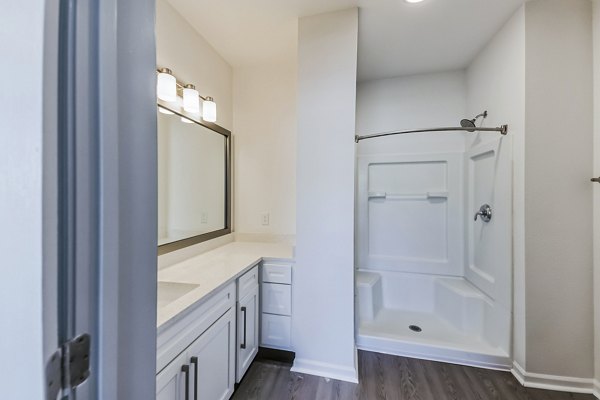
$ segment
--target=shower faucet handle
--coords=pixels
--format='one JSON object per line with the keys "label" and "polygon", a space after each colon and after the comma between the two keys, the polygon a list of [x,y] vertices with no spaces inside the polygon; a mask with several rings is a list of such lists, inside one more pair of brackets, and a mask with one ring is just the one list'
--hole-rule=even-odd
{"label": "shower faucet handle", "polygon": [[480,207],[479,211],[475,213],[474,217],[474,221],[476,221],[479,216],[481,217],[482,221],[486,222],[486,223],[490,221],[492,217],[492,207],[487,204],[485,204]]}

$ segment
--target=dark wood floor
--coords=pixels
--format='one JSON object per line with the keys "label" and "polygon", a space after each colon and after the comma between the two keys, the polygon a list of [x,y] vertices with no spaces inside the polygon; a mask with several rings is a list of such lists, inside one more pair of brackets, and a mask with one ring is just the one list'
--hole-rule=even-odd
{"label": "dark wood floor", "polygon": [[359,385],[290,372],[290,363],[256,359],[231,399],[240,400],[262,399],[275,400],[295,399],[300,400],[360,399],[377,400],[381,399],[392,400],[469,400],[476,399],[485,400],[492,399],[511,400],[561,400],[565,399],[594,400],[594,396],[524,388],[518,382],[510,373],[379,354],[367,352],[359,352]]}

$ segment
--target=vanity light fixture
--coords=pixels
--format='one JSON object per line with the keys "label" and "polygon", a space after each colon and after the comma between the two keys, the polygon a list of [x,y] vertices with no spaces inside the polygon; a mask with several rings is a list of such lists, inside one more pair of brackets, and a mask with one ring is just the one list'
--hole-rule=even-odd
{"label": "vanity light fixture", "polygon": [[[176,102],[179,94],[181,95],[182,99],[183,110],[191,114],[200,114],[200,100],[203,100],[202,111],[202,120],[209,122],[216,122],[217,118],[217,113],[216,104],[213,98],[209,96],[205,97],[201,96],[193,84],[183,84],[177,81],[170,68],[157,68],[158,77],[157,78],[157,97],[162,100],[168,102]],[[173,113],[169,111],[159,107],[159,111],[169,115]],[[182,118],[183,123],[192,121]]]}
{"label": "vanity light fixture", "polygon": [[187,112],[194,114],[200,114],[200,98],[198,92],[193,84],[186,84],[183,88],[183,109]]}
{"label": "vanity light fixture", "polygon": [[206,98],[203,103],[203,109],[202,116],[203,120],[207,121],[208,122],[216,122],[217,118],[217,114],[216,103],[215,103],[213,98],[211,97],[206,97]]}
{"label": "vanity light fixture", "polygon": [[173,75],[171,70],[167,68],[158,68],[157,87],[157,94],[158,98],[164,101],[169,102],[174,102],[177,97],[177,83],[176,79]]}

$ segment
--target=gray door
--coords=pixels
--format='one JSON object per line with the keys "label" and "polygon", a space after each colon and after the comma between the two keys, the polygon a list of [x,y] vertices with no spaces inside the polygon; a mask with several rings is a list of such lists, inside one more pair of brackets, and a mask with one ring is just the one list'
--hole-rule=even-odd
{"label": "gray door", "polygon": [[55,261],[45,274],[45,346],[49,349],[63,347],[65,343],[82,334],[90,334],[90,370],[87,379],[73,389],[64,389],[59,396],[64,399],[149,399],[155,394],[156,276],[156,132],[154,0],[47,0],[46,5],[46,38],[45,82],[48,89],[44,98],[47,141],[44,146],[46,173],[45,184],[55,196],[44,204],[46,214],[57,220],[48,230],[47,256]]}
{"label": "gray door", "polygon": [[57,88],[57,109],[56,160],[58,233],[57,238],[57,255],[58,275],[57,286],[58,324],[57,347],[61,347],[70,340],[82,334],[89,334],[91,338],[90,359],[90,375],[83,383],[71,390],[64,390],[63,395],[69,399],[97,399],[98,343],[98,316],[99,282],[97,278],[99,269],[100,217],[98,212],[100,201],[99,172],[100,159],[99,144],[98,73],[98,28],[96,6],[94,0],[61,0],[48,6],[58,7],[58,47],[56,76]]}

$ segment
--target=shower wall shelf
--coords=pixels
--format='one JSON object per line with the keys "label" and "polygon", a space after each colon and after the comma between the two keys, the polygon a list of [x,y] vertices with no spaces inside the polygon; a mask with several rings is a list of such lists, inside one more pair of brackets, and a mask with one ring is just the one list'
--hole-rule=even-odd
{"label": "shower wall shelf", "polygon": [[403,194],[380,192],[369,192],[368,196],[369,200],[374,199],[397,200],[425,200],[443,198],[448,198],[448,192],[429,192],[421,194]]}

